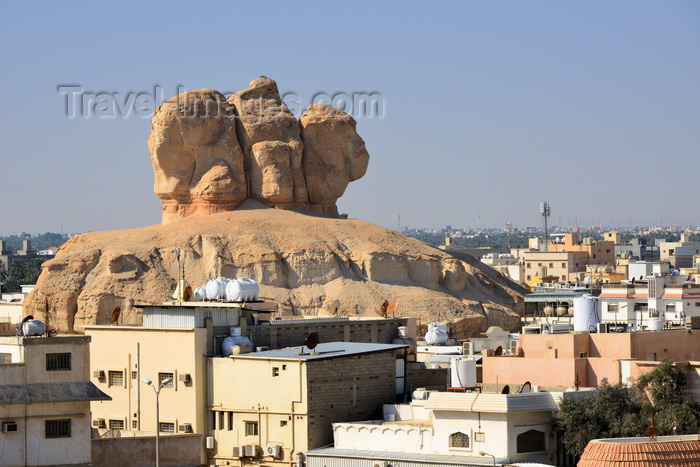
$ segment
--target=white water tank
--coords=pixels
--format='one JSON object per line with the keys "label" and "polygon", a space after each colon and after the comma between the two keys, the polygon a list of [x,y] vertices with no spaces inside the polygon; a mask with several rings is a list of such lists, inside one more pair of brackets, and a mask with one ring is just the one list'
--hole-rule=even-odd
{"label": "white water tank", "polygon": [[218,277],[220,278],[210,280],[206,286],[206,293],[208,299],[216,300],[220,300],[225,298],[225,290],[229,279]]}
{"label": "white water tank", "polygon": [[472,358],[461,356],[456,356],[451,358],[450,372],[451,374],[451,387],[457,387],[461,388],[468,387],[477,387],[476,366],[476,361]]}
{"label": "white water tank", "polygon": [[587,294],[582,296],[574,298],[573,304],[574,308],[573,312],[574,316],[574,331],[581,331],[596,332],[598,323],[600,322],[600,303],[598,298]]}
{"label": "white water tank", "polygon": [[658,318],[654,318],[649,320],[648,329],[651,331],[659,331],[663,330],[664,326],[664,321]]}
{"label": "white water tank", "polygon": [[230,327],[231,335],[223,340],[222,345],[222,353],[226,356],[242,354],[251,352],[252,348],[252,344],[249,338],[241,335],[241,328],[237,326],[235,327]]}
{"label": "white water tank", "polygon": [[428,331],[425,335],[425,340],[428,345],[445,345],[448,339],[448,334],[446,328],[446,323],[434,323],[436,322],[428,324]]}
{"label": "white water tank", "polygon": [[259,291],[259,287],[257,282],[251,279],[245,278],[240,278],[231,281],[227,284],[225,292],[227,300],[239,302],[246,301],[254,301],[258,299]]}
{"label": "white water tank", "polygon": [[43,335],[46,331],[46,326],[42,321],[35,319],[31,319],[22,323],[22,334],[25,336],[39,336]]}
{"label": "white water tank", "polygon": [[207,298],[206,288],[207,287],[203,286],[195,289],[194,296],[196,301],[205,301]]}

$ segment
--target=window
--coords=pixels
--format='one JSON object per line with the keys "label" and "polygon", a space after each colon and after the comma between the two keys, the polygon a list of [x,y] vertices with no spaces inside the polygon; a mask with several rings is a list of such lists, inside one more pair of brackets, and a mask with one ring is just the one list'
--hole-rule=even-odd
{"label": "window", "polygon": [[531,263],[527,263],[527,268],[531,268]]}
{"label": "window", "polygon": [[700,302],[695,302],[695,307],[700,307]]}
{"label": "window", "polygon": [[529,430],[517,436],[517,453],[537,452],[546,450],[545,441],[545,433],[537,430]]}
{"label": "window", "polygon": [[597,255],[596,257],[596,254],[593,254],[593,259],[596,259]]}
{"label": "window", "polygon": [[228,429],[229,431],[233,430],[234,426],[234,413],[232,412],[227,412],[228,416]]}
{"label": "window", "polygon": [[279,367],[272,367],[272,376],[275,377],[279,376],[280,372],[279,371]]}
{"label": "window", "polygon": [[257,436],[258,434],[258,422],[246,421],[245,424],[245,435],[248,436]]}
{"label": "window", "polygon": [[617,313],[619,310],[619,304],[608,304],[608,312],[613,313]]}
{"label": "window", "polygon": [[71,370],[71,353],[50,353],[46,355],[46,371],[62,371]]}
{"label": "window", "polygon": [[110,419],[109,421],[109,425],[108,425],[110,430],[124,430],[125,426],[124,420],[118,420]]}
{"label": "window", "polygon": [[666,307],[666,312],[675,313],[676,309],[676,304],[674,303],[672,304],[667,304]]}
{"label": "window", "polygon": [[280,427],[286,427],[288,422],[285,420],[281,420],[280,423]]}
{"label": "window", "polygon": [[554,268],[553,263],[549,263],[549,268],[553,268],[553,266]]}
{"label": "window", "polygon": [[174,386],[174,373],[158,373],[158,379],[159,385],[162,385],[163,381],[170,378],[170,382],[167,384],[163,385],[163,387],[168,388],[173,388]]}
{"label": "window", "polygon": [[219,417],[219,430],[224,430],[225,428],[225,424],[224,426],[225,420],[225,412],[222,411],[218,413]]}
{"label": "window", "polygon": [[57,420],[46,420],[45,425],[45,436],[47,439],[56,438],[66,438],[71,437],[71,419],[59,419]]}
{"label": "window", "polygon": [[136,430],[138,428],[138,424],[137,420],[132,420],[132,429]]}
{"label": "window", "polygon": [[606,249],[606,253],[610,253],[612,251],[610,249]]}
{"label": "window", "polygon": [[528,281],[532,280],[531,279],[531,275],[528,275],[527,278]]}
{"label": "window", "polygon": [[109,371],[108,373],[109,379],[108,377],[108,382],[109,386],[118,386],[123,387],[124,385],[124,373],[121,371]]}
{"label": "window", "polygon": [[561,267],[564,268],[566,268],[566,263],[561,263]]}
{"label": "window", "polygon": [[175,431],[175,424],[171,422],[160,422],[159,425],[159,431],[165,433],[174,433]]}
{"label": "window", "polygon": [[132,371],[131,374],[131,379],[138,379],[138,375],[137,371]]}
{"label": "window", "polygon": [[466,434],[461,432],[457,432],[450,435],[449,440],[449,447],[454,448],[470,448],[470,443],[469,436]]}
{"label": "window", "polygon": [[474,441],[477,442],[485,442],[485,433],[481,432],[477,432],[475,433],[474,434]]}
{"label": "window", "polygon": [[8,364],[12,363],[12,355],[9,353],[0,353],[0,364]]}
{"label": "window", "polygon": [[637,312],[644,312],[648,311],[648,304],[646,303],[635,303],[634,306],[634,311]]}
{"label": "window", "polygon": [[579,354],[579,358],[588,358],[588,352],[580,352]]}

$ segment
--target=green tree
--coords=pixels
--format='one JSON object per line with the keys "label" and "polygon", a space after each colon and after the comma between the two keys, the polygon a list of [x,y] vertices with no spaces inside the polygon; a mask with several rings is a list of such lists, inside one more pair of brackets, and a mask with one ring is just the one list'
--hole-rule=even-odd
{"label": "green tree", "polygon": [[700,414],[700,405],[690,399],[686,392],[687,380],[685,372],[670,361],[664,360],[651,371],[639,377],[632,388],[627,388],[621,384],[611,385],[605,379],[598,391],[590,396],[577,399],[569,398],[562,402],[556,427],[564,445],[569,452],[580,455],[590,440],[600,438],[644,436],[652,420],[652,415],[659,435],[698,433]]}
{"label": "green tree", "polygon": [[26,261],[16,260],[11,263],[8,271],[2,280],[4,292],[17,292],[21,291],[21,285],[35,284],[41,272],[43,263],[48,258],[33,258]]}

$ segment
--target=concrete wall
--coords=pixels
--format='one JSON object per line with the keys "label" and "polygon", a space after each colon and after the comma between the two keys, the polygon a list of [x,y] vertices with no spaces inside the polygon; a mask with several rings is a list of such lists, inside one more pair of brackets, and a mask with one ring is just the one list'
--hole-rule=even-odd
{"label": "concrete wall", "polygon": [[[93,467],[112,467],[116,465],[135,467],[153,467],[155,460],[155,436],[142,437],[106,438],[93,439],[91,444]],[[169,435],[160,437],[160,467],[191,467],[200,466],[200,458],[199,453],[201,441],[201,436],[197,434],[188,434],[184,435]]]}

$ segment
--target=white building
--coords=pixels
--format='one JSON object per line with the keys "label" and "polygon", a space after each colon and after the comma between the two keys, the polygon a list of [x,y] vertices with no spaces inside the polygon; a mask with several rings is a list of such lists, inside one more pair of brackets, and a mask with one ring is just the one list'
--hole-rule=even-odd
{"label": "white building", "polygon": [[552,430],[552,415],[562,397],[577,397],[591,392],[502,394],[463,393],[416,391],[414,400],[410,404],[384,405],[384,420],[333,424],[335,446],[307,452],[307,467],[320,467],[331,464],[340,467],[355,465],[358,458],[370,460],[369,465],[389,465],[396,463],[421,467],[439,465],[478,465],[509,464],[521,462],[551,464],[555,455],[556,445]]}

